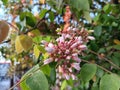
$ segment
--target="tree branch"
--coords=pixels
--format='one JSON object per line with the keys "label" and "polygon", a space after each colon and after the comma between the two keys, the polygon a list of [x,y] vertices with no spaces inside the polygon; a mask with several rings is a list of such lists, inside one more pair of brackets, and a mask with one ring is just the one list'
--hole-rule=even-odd
{"label": "tree branch", "polygon": [[97,65],[98,67],[107,72],[111,74],[114,74],[112,72],[101,66],[95,63],[92,63],[86,60],[81,60],[84,62]]}
{"label": "tree branch", "polygon": [[[120,70],[120,67],[115,64],[106,58],[104,57],[102,57],[102,58],[113,66]],[[101,56],[97,53],[89,49],[90,52],[98,56],[99,57]]]}

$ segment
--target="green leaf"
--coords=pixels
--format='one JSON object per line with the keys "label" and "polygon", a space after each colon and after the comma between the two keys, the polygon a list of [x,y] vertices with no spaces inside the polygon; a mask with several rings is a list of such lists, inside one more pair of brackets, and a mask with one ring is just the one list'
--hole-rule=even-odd
{"label": "green leaf", "polygon": [[104,75],[104,71],[102,69],[98,68],[97,69],[96,76],[100,78]]}
{"label": "green leaf", "polygon": [[37,60],[40,54],[40,51],[37,44],[36,46],[35,44],[34,49],[34,54],[36,58]]}
{"label": "green leaf", "polygon": [[[75,0],[70,0],[69,4],[70,2],[70,4],[73,8],[74,9],[78,10],[76,12],[78,11],[79,13],[76,14],[80,14],[80,11],[83,11],[84,17],[84,18],[90,22],[90,24],[92,20],[91,19],[89,12],[90,4],[89,6],[89,1],[87,0],[79,0],[73,1]],[[79,17],[78,16],[78,18],[79,18]]]}
{"label": "green leaf", "polygon": [[21,53],[23,51],[27,51],[31,48],[33,43],[31,37],[30,37],[26,35],[21,35],[17,36],[17,37],[15,41],[15,48],[17,53]]}
{"label": "green leaf", "polygon": [[54,14],[51,10],[51,12],[49,12],[49,18],[52,23],[54,20]]}
{"label": "green leaf", "polygon": [[54,83],[56,79],[56,73],[55,68],[51,68],[50,77],[52,83],[54,84]]}
{"label": "green leaf", "polygon": [[90,44],[90,49],[94,51],[97,51],[99,48],[96,42],[97,41],[91,41]]}
{"label": "green leaf", "polygon": [[45,48],[44,47],[39,45],[38,47],[41,53],[45,54],[46,52]]}
{"label": "green leaf", "polygon": [[20,19],[22,22],[25,18],[26,20],[26,24],[30,26],[34,27],[36,23],[36,20],[34,16],[31,12],[24,12],[20,14]]}
{"label": "green leaf", "polygon": [[75,0],[70,0],[70,3],[72,7],[77,9],[78,11],[83,10],[84,10],[88,11],[89,9],[89,1],[87,0],[79,0],[73,1]]}
{"label": "green leaf", "polygon": [[43,72],[45,74],[48,76],[50,76],[51,67],[50,69],[49,65],[45,65],[40,68]]}
{"label": "green leaf", "polygon": [[20,20],[23,21],[26,16],[26,12],[22,12],[24,13],[20,13]]}
{"label": "green leaf", "polygon": [[120,53],[118,52],[114,52],[112,56],[111,61],[119,67],[120,65]]}
{"label": "green leaf", "polygon": [[33,38],[33,42],[34,42],[38,44],[41,42],[42,38],[41,36],[37,36]]}
{"label": "green leaf", "polygon": [[90,16],[90,13],[87,11],[83,11],[84,15],[84,18],[90,22],[91,24],[92,20]]}
{"label": "green leaf", "polygon": [[106,4],[103,8],[104,12],[109,13],[110,13],[112,8],[111,5],[112,4]]}
{"label": "green leaf", "polygon": [[42,19],[45,15],[48,10],[46,9],[42,9],[40,12],[39,17],[40,15],[40,19]]}
{"label": "green leaf", "polygon": [[65,79],[62,83],[61,88],[60,90],[66,90],[67,85],[68,85],[66,80]]}
{"label": "green leaf", "polygon": [[42,39],[48,42],[51,40],[51,36],[47,36]]}
{"label": "green leaf", "polygon": [[24,51],[28,51],[32,46],[33,42],[32,43],[32,38],[26,35],[20,35],[19,38],[22,46],[24,50]]}
{"label": "green leaf", "polygon": [[36,20],[33,14],[29,12],[26,12],[26,24],[30,26],[34,27],[36,23]]}
{"label": "green leaf", "polygon": [[96,72],[97,68],[98,67],[94,64],[84,64],[81,69],[80,76],[81,80],[85,83],[86,83],[93,78]]}
{"label": "green leaf", "polygon": [[100,19],[101,13],[99,14],[98,15],[94,17],[94,21],[96,22]]}
{"label": "green leaf", "polygon": [[31,69],[23,76],[21,80],[26,79],[24,81],[20,83],[21,89],[24,90],[48,90],[48,82],[45,76],[42,71],[39,70],[39,65],[34,66],[32,69]]}
{"label": "green leaf", "polygon": [[2,0],[3,4],[6,6],[8,4],[8,0]]}
{"label": "green leaf", "polygon": [[100,90],[119,90],[120,88],[120,77],[116,76],[118,75],[111,74],[107,74],[103,76],[100,81]]}
{"label": "green leaf", "polygon": [[107,47],[107,50],[113,49],[120,50],[120,45],[115,45]]}
{"label": "green leaf", "polygon": [[15,49],[18,54],[24,51],[23,47],[22,46],[20,41],[19,36],[17,36],[15,42]]}
{"label": "green leaf", "polygon": [[97,83],[93,83],[92,90],[99,90],[98,85]]}
{"label": "green leaf", "polygon": [[94,29],[94,35],[98,37],[101,35],[102,31],[102,26],[96,26]]}

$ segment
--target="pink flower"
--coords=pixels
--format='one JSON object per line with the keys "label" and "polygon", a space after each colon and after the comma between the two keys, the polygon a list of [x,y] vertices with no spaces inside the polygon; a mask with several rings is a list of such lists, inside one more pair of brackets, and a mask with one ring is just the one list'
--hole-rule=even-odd
{"label": "pink flower", "polygon": [[72,44],[70,48],[75,48],[78,44],[76,41],[73,45]]}
{"label": "pink flower", "polygon": [[70,52],[70,50],[66,50],[65,53],[65,54],[69,54]]}
{"label": "pink flower", "polygon": [[56,41],[62,43],[60,42],[64,42],[64,37],[60,37],[56,39]]}
{"label": "pink flower", "polygon": [[50,43],[49,42],[48,47],[53,48],[54,48],[54,44]]}
{"label": "pink flower", "polygon": [[44,61],[44,65],[51,63],[53,60],[53,58],[49,58],[45,60]]}
{"label": "pink flower", "polygon": [[69,80],[70,78],[70,76],[66,73],[63,74],[66,79]]}
{"label": "pink flower", "polygon": [[77,56],[73,56],[72,59],[78,62],[81,62],[81,59]]}
{"label": "pink flower", "polygon": [[72,73],[72,68],[71,67],[68,69],[70,73],[71,71]]}
{"label": "pink flower", "polygon": [[95,40],[96,39],[92,36],[88,36],[87,38],[91,40]]}
{"label": "pink flower", "polygon": [[87,48],[87,46],[85,45],[81,45],[78,47],[82,50],[88,49]]}
{"label": "pink flower", "polygon": [[51,43],[50,42],[46,48],[45,46],[45,50],[49,53],[53,53],[55,50],[55,46]]}
{"label": "pink flower", "polygon": [[66,59],[69,60],[71,59],[71,56],[67,56]]}
{"label": "pink flower", "polygon": [[45,50],[49,53],[52,53],[56,50],[54,48],[46,47],[45,46]]}
{"label": "pink flower", "polygon": [[73,74],[71,74],[72,79],[75,80],[76,80],[76,76]]}
{"label": "pink flower", "polygon": [[76,31],[77,31],[77,28],[74,28],[71,30]]}
{"label": "pink flower", "polygon": [[80,36],[75,38],[79,41],[82,41],[82,37]]}
{"label": "pink flower", "polygon": [[72,63],[71,66],[72,67],[79,71],[80,70],[80,66],[79,65],[80,63]]}
{"label": "pink flower", "polygon": [[72,37],[68,34],[64,37],[70,39]]}
{"label": "pink flower", "polygon": [[75,57],[73,56],[78,56],[78,53],[73,53],[72,56]]}
{"label": "pink flower", "polygon": [[61,73],[65,72],[64,71],[62,67],[60,66],[58,66],[58,71]]}

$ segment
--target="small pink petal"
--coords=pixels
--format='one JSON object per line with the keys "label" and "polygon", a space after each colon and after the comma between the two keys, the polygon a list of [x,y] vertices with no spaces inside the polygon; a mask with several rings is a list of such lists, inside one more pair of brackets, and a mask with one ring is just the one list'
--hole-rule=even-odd
{"label": "small pink petal", "polygon": [[79,43],[76,43],[72,44],[70,48],[75,48],[78,44]]}
{"label": "small pink petal", "polygon": [[71,56],[67,56],[66,59],[69,60],[71,59]]}
{"label": "small pink petal", "polygon": [[51,63],[53,60],[53,58],[49,58],[45,60],[44,61],[44,65]]}
{"label": "small pink petal", "polygon": [[50,43],[49,42],[48,47],[53,48],[54,48],[54,44]]}
{"label": "small pink petal", "polygon": [[87,49],[87,46],[85,45],[80,45],[79,48],[83,50]]}
{"label": "small pink petal", "polygon": [[87,38],[91,40],[95,40],[96,39],[92,36],[88,36]]}
{"label": "small pink petal", "polygon": [[72,72],[72,68],[67,69],[71,72]]}
{"label": "small pink petal", "polygon": [[48,53],[52,53],[56,50],[53,48],[49,47],[45,47],[45,49]]}
{"label": "small pink petal", "polygon": [[65,54],[69,54],[70,52],[70,50],[66,50],[65,53]]}
{"label": "small pink petal", "polygon": [[70,40],[71,37],[68,33],[65,37],[65,38],[69,38]]}
{"label": "small pink petal", "polygon": [[64,73],[64,77],[68,80],[70,79],[70,76],[66,73]]}
{"label": "small pink petal", "polygon": [[58,69],[60,73],[63,73],[64,72],[62,67],[60,66],[59,65]]}
{"label": "small pink petal", "polygon": [[75,80],[76,80],[76,76],[72,74],[71,75],[72,79]]}
{"label": "small pink petal", "polygon": [[72,63],[71,66],[77,70],[79,71],[80,69],[80,65],[79,64],[81,63]]}
{"label": "small pink petal", "polygon": [[78,62],[81,62],[81,60],[78,56],[74,56],[73,58],[72,56],[72,59]]}

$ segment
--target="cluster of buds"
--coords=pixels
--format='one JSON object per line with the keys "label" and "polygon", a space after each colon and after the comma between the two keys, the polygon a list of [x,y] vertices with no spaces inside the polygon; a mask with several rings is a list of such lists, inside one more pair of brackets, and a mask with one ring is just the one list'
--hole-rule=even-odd
{"label": "cluster of buds", "polygon": [[44,64],[49,64],[51,62],[57,62],[57,71],[62,78],[69,80],[71,77],[74,81],[76,79],[75,75],[73,71],[76,71],[74,70],[75,68],[78,72],[80,69],[80,65],[81,59],[79,57],[83,51],[87,49],[86,43],[90,40],[92,40],[95,38],[91,36],[89,36],[88,31],[83,28],[80,30],[76,28],[69,27],[64,34],[64,32],[59,33],[60,35],[60,37],[56,39],[56,43],[51,43],[51,42],[46,44],[45,46],[45,50],[49,53],[49,58],[44,61]]}
{"label": "cluster of buds", "polygon": [[[94,37],[90,36],[89,35],[88,31],[83,28],[79,29],[80,28],[75,28],[71,26],[70,25],[70,20],[72,13],[71,15],[70,7],[68,6],[66,6],[66,11],[63,18],[65,23],[64,27],[62,31],[58,33],[59,35],[59,37],[57,38],[55,43],[49,42],[51,43],[46,43],[45,45],[45,49],[49,54],[49,55],[48,59],[44,60],[44,64],[48,64],[52,62],[56,62],[57,63],[56,68],[57,66],[56,71],[57,74],[56,77],[60,79],[65,79],[69,80],[71,77],[74,81],[77,77],[76,78],[75,73],[76,71],[80,71],[80,64],[81,60],[79,56],[80,55],[81,55],[83,51],[87,49],[86,43],[90,40],[94,40]],[[56,83],[58,82],[60,81],[56,81]]]}

